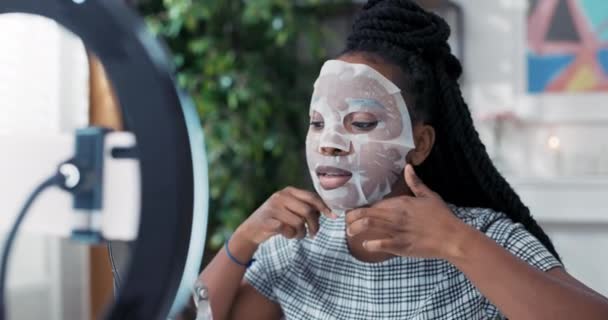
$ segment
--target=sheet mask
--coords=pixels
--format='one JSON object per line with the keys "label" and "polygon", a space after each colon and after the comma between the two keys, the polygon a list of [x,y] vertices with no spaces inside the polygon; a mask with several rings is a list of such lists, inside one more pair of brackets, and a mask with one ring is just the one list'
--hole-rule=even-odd
{"label": "sheet mask", "polygon": [[[364,64],[354,64],[336,60],[329,60],[323,66],[319,76],[315,83],[310,108],[311,121],[322,121],[322,127],[316,128],[311,125],[306,138],[306,153],[308,165],[315,189],[324,201],[335,213],[342,214],[347,210],[372,204],[380,200],[391,192],[393,184],[402,176],[407,153],[414,148],[413,134],[408,110],[399,88],[376,70]],[[316,171],[321,167],[331,167],[352,172],[352,176],[344,185],[330,190],[323,189]],[[352,117],[364,113],[378,121],[376,127],[368,131],[363,131],[352,126]],[[333,148],[348,152],[342,155],[327,155],[322,153],[322,148]]]}

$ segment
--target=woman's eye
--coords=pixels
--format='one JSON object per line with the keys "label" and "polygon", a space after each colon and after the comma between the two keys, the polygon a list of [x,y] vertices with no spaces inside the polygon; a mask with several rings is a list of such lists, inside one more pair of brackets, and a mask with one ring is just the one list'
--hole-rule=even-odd
{"label": "woman's eye", "polygon": [[316,129],[322,129],[324,125],[324,122],[322,121],[311,121],[310,124],[310,126]]}
{"label": "woman's eye", "polygon": [[378,121],[365,122],[361,121],[354,121],[356,122],[352,122],[352,126],[358,129],[365,130],[370,130],[376,127],[378,123]]}

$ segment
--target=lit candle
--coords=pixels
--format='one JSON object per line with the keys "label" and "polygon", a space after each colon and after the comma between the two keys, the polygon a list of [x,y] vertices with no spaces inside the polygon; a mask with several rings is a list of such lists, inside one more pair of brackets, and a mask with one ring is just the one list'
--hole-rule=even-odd
{"label": "lit candle", "polygon": [[552,134],[553,135],[550,135],[547,141],[547,146],[551,152],[553,156],[555,174],[558,175],[560,174],[562,170],[561,165],[562,167],[561,160],[561,142],[560,138],[556,135]]}

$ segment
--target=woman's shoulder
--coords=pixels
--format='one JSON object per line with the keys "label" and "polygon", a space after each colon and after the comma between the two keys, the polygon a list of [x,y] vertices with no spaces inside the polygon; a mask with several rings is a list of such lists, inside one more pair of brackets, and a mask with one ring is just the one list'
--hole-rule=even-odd
{"label": "woman's shoulder", "polygon": [[280,235],[275,235],[270,238],[261,244],[258,249],[258,255],[262,255],[268,259],[272,259],[276,263],[284,263],[288,261],[291,257],[293,253],[293,246],[297,243],[293,240],[290,240]]}
{"label": "woman's shoulder", "polygon": [[468,207],[461,207],[449,204],[450,209],[454,212],[454,214],[464,222],[469,225],[484,233],[489,237],[493,239],[501,245],[506,246],[512,242],[517,240],[520,238],[514,238],[514,235],[519,234],[532,237],[522,224],[514,221],[504,213],[490,208]]}
{"label": "woman's shoulder", "polygon": [[514,224],[514,222],[505,214],[490,208],[474,207],[460,207],[449,203],[448,206],[457,217],[467,224],[481,231],[485,231],[492,225],[498,222]]}
{"label": "woman's shoulder", "polygon": [[261,243],[254,255],[254,262],[247,270],[245,276],[247,282],[272,301],[279,301],[274,291],[276,284],[282,280],[290,268],[294,252],[292,248],[294,242],[279,235],[276,235]]}
{"label": "woman's shoulder", "polygon": [[306,242],[307,238],[301,239],[288,239],[279,234],[271,237],[260,245],[254,256],[255,259],[265,265],[268,270],[272,270],[272,273],[276,274],[277,276],[288,272],[298,255],[302,255],[302,251],[310,250],[309,246],[304,245],[304,242]]}
{"label": "woman's shoulder", "polygon": [[513,241],[512,236],[516,233],[528,233],[524,226],[520,223],[514,221],[504,213],[490,208],[472,207],[461,207],[449,204],[451,205],[448,205],[457,217],[467,224],[479,230],[502,245],[506,245],[508,241]]}
{"label": "woman's shoulder", "polygon": [[449,205],[456,216],[466,223],[477,229],[506,249],[523,260],[536,267],[544,271],[548,270],[552,268],[562,266],[558,259],[555,258],[537,238],[528,231],[522,223],[515,222],[504,213],[488,208],[471,208]]}

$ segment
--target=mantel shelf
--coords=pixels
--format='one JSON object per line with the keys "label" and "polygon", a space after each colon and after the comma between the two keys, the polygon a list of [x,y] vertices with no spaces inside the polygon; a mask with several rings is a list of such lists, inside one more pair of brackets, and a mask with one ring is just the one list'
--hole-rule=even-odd
{"label": "mantel shelf", "polygon": [[537,177],[508,177],[507,179],[519,194],[525,204],[529,206],[534,217],[542,223],[571,223],[575,224],[608,223],[608,176],[595,177],[588,176],[584,177],[557,177],[553,178]]}

